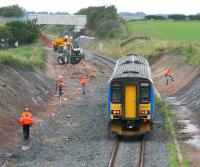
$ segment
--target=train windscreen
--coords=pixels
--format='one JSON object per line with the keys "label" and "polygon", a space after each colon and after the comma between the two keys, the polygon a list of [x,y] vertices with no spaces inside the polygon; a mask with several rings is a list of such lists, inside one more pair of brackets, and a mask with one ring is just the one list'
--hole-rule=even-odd
{"label": "train windscreen", "polygon": [[122,91],[121,83],[116,83],[118,82],[114,83],[113,83],[111,87],[112,87],[112,95],[111,102],[114,103],[120,103],[121,101],[121,95],[122,97],[121,89]]}
{"label": "train windscreen", "polygon": [[150,88],[148,83],[141,83],[140,86],[140,103],[149,103],[150,99]]}

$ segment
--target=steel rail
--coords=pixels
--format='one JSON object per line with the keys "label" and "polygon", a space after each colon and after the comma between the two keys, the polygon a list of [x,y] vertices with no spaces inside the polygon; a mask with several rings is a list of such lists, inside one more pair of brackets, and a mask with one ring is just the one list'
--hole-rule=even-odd
{"label": "steel rail", "polygon": [[103,56],[97,55],[99,54],[94,53],[91,51],[87,50],[87,53],[88,51],[91,55],[92,53],[93,58],[97,60],[106,66],[109,70],[113,71],[116,63],[114,59],[112,60],[109,58]]}
{"label": "steel rail", "polygon": [[114,167],[114,165],[115,161],[119,146],[119,139],[117,138],[116,137],[115,141],[112,152],[111,157],[109,162],[108,167]]}
{"label": "steel rail", "polygon": [[145,157],[146,147],[146,143],[145,136],[142,137],[142,138],[140,150],[140,155],[138,167],[144,167],[145,161]]}

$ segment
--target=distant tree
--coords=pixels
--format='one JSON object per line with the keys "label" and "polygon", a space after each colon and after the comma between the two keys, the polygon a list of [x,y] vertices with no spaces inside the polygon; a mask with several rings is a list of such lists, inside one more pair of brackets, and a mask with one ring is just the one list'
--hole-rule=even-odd
{"label": "distant tree", "polygon": [[193,20],[200,20],[200,15],[198,14],[196,15],[190,15],[189,14],[188,19]]}
{"label": "distant tree", "polygon": [[111,6],[105,7],[106,6],[102,6],[98,7],[89,7],[85,9],[81,9],[77,14],[87,15],[87,24],[86,26],[91,30],[95,31],[97,36],[101,38],[108,37],[113,37],[115,33],[120,31],[119,19],[117,13],[117,8],[116,10],[115,6]]}
{"label": "distant tree", "polygon": [[19,17],[23,16],[25,11],[20,7],[17,5],[13,5],[11,6],[1,7],[0,10],[0,16],[7,17]]}
{"label": "distant tree", "polygon": [[39,32],[39,28],[35,21],[22,22],[18,21],[14,21],[7,23],[6,26],[12,36],[12,42],[18,41],[21,44],[28,44],[34,42],[38,37],[40,30]]}
{"label": "distant tree", "polygon": [[120,33],[120,31],[118,27],[119,27],[119,23],[115,21],[111,20],[108,20],[104,21],[102,24],[101,23],[97,29],[96,33],[98,37],[103,38],[107,37],[112,38],[116,36],[116,34]]}
{"label": "distant tree", "polygon": [[178,20],[186,20],[187,18],[187,16],[182,14],[173,14],[168,16],[169,19]]}
{"label": "distant tree", "polygon": [[4,48],[8,46],[12,43],[12,36],[8,29],[5,27],[0,27],[0,48]]}
{"label": "distant tree", "polygon": [[37,12],[37,14],[48,14],[48,12],[46,11],[40,11],[42,12]]}
{"label": "distant tree", "polygon": [[28,11],[25,13],[30,14],[36,14],[36,12],[34,11]]}
{"label": "distant tree", "polygon": [[63,15],[69,15],[69,13],[67,12],[57,12],[54,14]]}
{"label": "distant tree", "polygon": [[165,20],[166,18],[164,16],[158,15],[146,15],[145,18],[149,20]]}

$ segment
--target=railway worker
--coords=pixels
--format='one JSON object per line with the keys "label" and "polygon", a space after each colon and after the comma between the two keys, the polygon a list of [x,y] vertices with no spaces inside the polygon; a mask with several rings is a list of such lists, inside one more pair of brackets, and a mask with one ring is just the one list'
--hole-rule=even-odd
{"label": "railway worker", "polygon": [[33,123],[32,115],[29,108],[27,106],[26,108],[25,106],[24,111],[20,117],[20,121],[19,122],[23,127],[23,129],[24,139],[27,140],[29,139],[29,135],[30,127]]}
{"label": "railway worker", "polygon": [[63,76],[62,77],[60,74],[59,79],[56,83],[56,87],[55,94],[56,95],[58,91],[59,94],[60,99],[61,97],[64,93],[63,89],[64,85]]}
{"label": "railway worker", "polygon": [[74,51],[74,47],[72,43],[70,42],[67,46],[69,51],[71,52]]}
{"label": "railway worker", "polygon": [[86,86],[88,77],[85,75],[84,75],[81,80],[82,90],[82,94],[85,95],[86,93]]}
{"label": "railway worker", "polygon": [[167,85],[168,85],[170,77],[172,82],[173,80],[174,82],[174,79],[172,75],[171,74],[171,70],[168,66],[165,70],[166,86]]}

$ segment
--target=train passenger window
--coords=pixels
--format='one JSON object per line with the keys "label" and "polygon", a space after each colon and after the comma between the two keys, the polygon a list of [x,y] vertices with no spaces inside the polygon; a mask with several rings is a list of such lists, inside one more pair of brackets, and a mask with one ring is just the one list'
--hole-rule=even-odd
{"label": "train passenger window", "polygon": [[122,92],[121,94],[122,87],[121,89],[121,83],[113,83],[111,87],[112,91],[111,102],[114,103],[120,103],[121,102],[121,98],[122,94],[121,96]]}
{"label": "train passenger window", "polygon": [[141,83],[140,86],[140,103],[149,103],[150,99],[150,88],[148,83]]}

